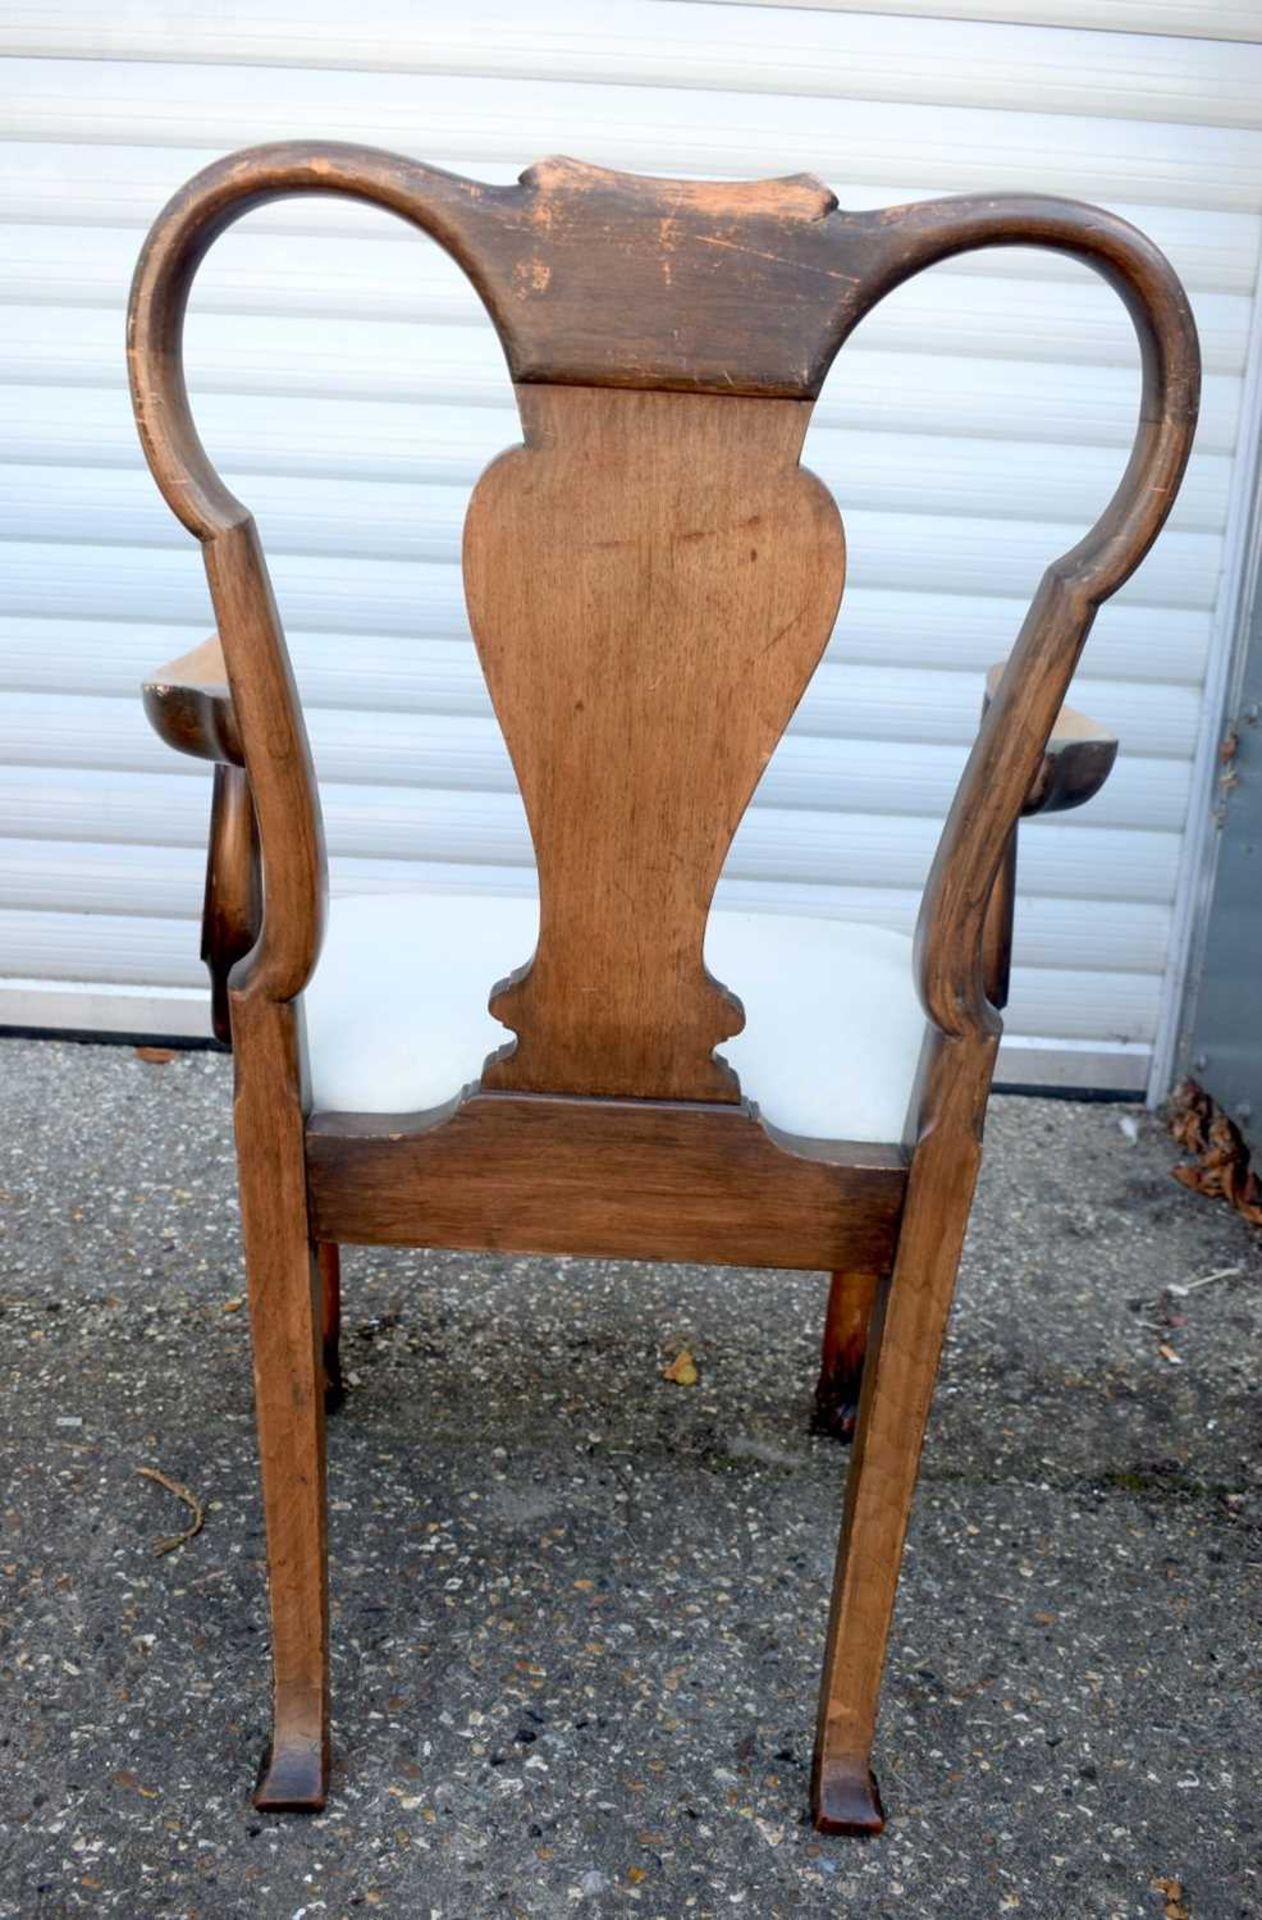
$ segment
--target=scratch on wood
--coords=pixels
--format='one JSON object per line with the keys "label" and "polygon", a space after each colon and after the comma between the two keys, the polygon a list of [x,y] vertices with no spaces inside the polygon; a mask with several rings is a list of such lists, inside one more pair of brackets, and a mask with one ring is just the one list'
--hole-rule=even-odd
{"label": "scratch on wood", "polygon": [[850,283],[855,279],[853,275],[797,259],[789,260],[772,251],[752,247],[739,242],[717,236],[696,235],[697,243],[739,253],[797,271],[806,272],[830,279]]}

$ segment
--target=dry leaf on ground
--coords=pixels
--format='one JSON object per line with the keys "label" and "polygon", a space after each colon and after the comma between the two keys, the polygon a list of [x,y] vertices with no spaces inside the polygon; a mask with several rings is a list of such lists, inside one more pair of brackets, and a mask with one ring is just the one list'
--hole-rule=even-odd
{"label": "dry leaf on ground", "polygon": [[1176,1879],[1163,1877],[1154,1877],[1150,1883],[1153,1890],[1163,1895],[1165,1920],[1191,1920],[1190,1910],[1187,1905],[1182,1882]]}
{"label": "dry leaf on ground", "polygon": [[157,1542],[154,1549],[155,1556],[162,1556],[188,1543],[201,1531],[204,1523],[205,1512],[202,1502],[185,1486],[159,1470],[146,1466],[135,1468],[136,1473],[162,1487],[187,1505],[192,1515],[191,1523],[184,1531]]}
{"label": "dry leaf on ground", "polygon": [[1195,1156],[1191,1162],[1174,1167],[1172,1176],[1183,1185],[1209,1198],[1224,1197],[1251,1225],[1262,1226],[1262,1183],[1250,1163],[1250,1151],[1236,1126],[1197,1083],[1188,1080],[1173,1095],[1169,1112],[1170,1133],[1185,1153]]}

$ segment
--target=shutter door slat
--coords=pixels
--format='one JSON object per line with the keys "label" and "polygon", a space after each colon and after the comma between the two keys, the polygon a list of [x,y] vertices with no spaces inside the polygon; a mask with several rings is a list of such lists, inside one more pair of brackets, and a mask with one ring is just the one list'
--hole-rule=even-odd
{"label": "shutter door slat", "polygon": [[[136,247],[155,212],[186,180],[216,159],[221,148],[82,144],[11,139],[6,141],[7,170],[0,178],[0,220],[27,225],[38,222],[131,231]],[[1142,226],[1170,258],[1189,286],[1252,295],[1258,266],[1259,221],[1255,212],[1112,200],[1114,211]],[[311,248],[310,255],[288,246],[287,254],[304,274],[323,243],[358,239],[394,245],[402,254],[418,250],[416,233],[377,209],[339,200],[293,199],[260,209],[228,237],[232,252],[244,259],[265,251],[269,240],[301,236]],[[908,176],[878,184],[848,172],[850,155],[827,178],[843,207],[876,207],[931,197],[936,192],[969,189],[967,166],[947,189]],[[1065,280],[1080,277],[1082,269],[1060,255],[1032,249],[1011,248],[952,261],[951,274]],[[511,182],[519,168],[472,153],[448,158],[446,165],[494,181]],[[216,254],[212,253],[206,269],[217,275]],[[401,264],[403,274],[428,270]]]}
{"label": "shutter door slat", "polygon": [[[1149,231],[1186,277],[1208,368],[1198,446],[1169,532],[1093,631],[1073,701],[1120,732],[1123,752],[1113,778],[1087,812],[1024,831],[1011,1034],[1021,1078],[1138,1086],[1157,1026],[1206,674],[1213,672],[1238,556],[1239,459],[1262,238],[1262,26],[1242,0],[888,0],[807,7],[630,0],[602,15],[576,0],[416,8],[410,1],[226,0],[219,7],[12,3],[0,25],[6,84],[0,103],[0,536],[0,1018],[111,1023],[126,1031],[206,1030],[196,931],[208,801],[207,769],[168,756],[145,728],[134,692],[141,675],[202,639],[213,623],[197,551],[164,509],[141,463],[126,396],[120,315],[142,231],[172,190],[227,147],[280,136],[363,139],[496,181],[555,150],[641,171],[747,177],[809,169],[858,209],[948,192],[1046,190],[1102,201]],[[468,632],[458,562],[464,503],[484,462],[520,437],[501,349],[462,277],[442,252],[375,210],[305,199],[265,210],[223,239],[201,277],[187,329],[191,385],[205,441],[263,529],[321,774],[335,889],[528,887],[530,840]],[[1018,248],[975,255],[898,290],[841,355],[818,405],[804,456],[840,502],[850,547],[847,592],[829,651],[741,827],[720,892],[730,904],[911,926],[938,829],[977,723],[983,669],[1008,652],[1044,564],[1078,538],[1119,478],[1139,396],[1133,336],[1116,299],[1071,261]]]}
{"label": "shutter door slat", "polygon": [[[531,155],[583,146],[598,162],[642,171],[760,175],[801,169],[845,177],[860,152],[871,182],[921,180],[929,191],[960,190],[963,154],[977,190],[1039,190],[1052,169],[1062,192],[1255,212],[1262,161],[1256,136],[1257,102],[1236,110],[1247,124],[1219,124],[1208,100],[1194,139],[1171,139],[1169,118],[1142,120],[1103,114],[852,98],[840,114],[836,98],[761,93],[565,81],[517,81],[496,76],[287,69],[283,90],[269,67],[235,67],[222,82],[208,64],[13,58],[3,125],[16,139],[90,143],[129,142],[142,127],[147,144],[230,148],[276,137],[340,139],[408,149],[423,127],[427,157],[442,165],[477,157],[519,168],[525,127],[533,131]],[[1220,50],[1208,91],[1219,85],[1234,97],[1238,49]],[[1078,73],[1088,108],[1094,40],[1088,35]]]}

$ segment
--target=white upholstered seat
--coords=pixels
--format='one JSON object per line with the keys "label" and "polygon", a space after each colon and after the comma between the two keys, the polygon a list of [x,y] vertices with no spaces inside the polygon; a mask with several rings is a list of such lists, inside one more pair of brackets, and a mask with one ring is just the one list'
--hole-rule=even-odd
{"label": "white upholstered seat", "polygon": [[[339,898],[331,902],[328,932],[316,973],[304,997],[314,1107],[323,1110],[404,1113],[440,1107],[478,1076],[486,1056],[511,1036],[486,1010],[490,988],[531,956],[537,935],[537,902],[532,898],[414,893]],[[746,1010],[746,1029],[720,1048],[769,1123],[803,1137],[893,1143],[900,1139],[925,1026],[912,981],[911,941],[901,933],[835,920],[716,910],[711,916],[704,950],[709,970],[740,996]]]}

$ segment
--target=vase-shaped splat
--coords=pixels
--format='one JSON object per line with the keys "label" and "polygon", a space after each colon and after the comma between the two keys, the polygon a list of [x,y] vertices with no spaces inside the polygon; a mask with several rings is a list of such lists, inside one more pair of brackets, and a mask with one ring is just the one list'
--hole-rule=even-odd
{"label": "vase-shaped splat", "polygon": [[712,895],[736,827],[829,638],[844,582],[844,542],[838,509],[822,485],[798,464],[809,402],[538,385],[518,388],[526,442],[493,462],[476,489],[466,522],[464,564],[470,623],[518,777],[538,862],[541,920],[535,957],[493,997],[492,1010],[516,1035],[516,1044],[487,1064],[484,1086],[522,1091],[705,1100],[739,1099],[735,1076],[714,1050],[744,1024],[739,1001],[705,972],[702,943]]}

